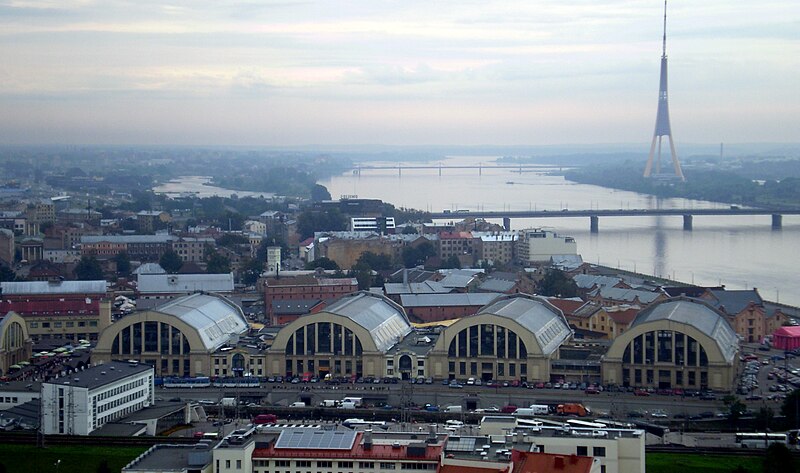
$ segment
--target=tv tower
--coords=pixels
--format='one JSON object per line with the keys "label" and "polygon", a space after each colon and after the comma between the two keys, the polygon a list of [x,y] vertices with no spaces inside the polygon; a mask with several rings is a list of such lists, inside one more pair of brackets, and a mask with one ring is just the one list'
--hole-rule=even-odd
{"label": "tv tower", "polygon": [[[664,24],[662,50],[659,95],[657,114],[654,134],[651,145],[648,159],[644,173],[644,178],[649,178],[654,174],[661,177],[661,161],[662,141],[663,137],[668,137],[672,161],[675,177],[685,182],[685,179],[678,158],[675,148],[674,140],[672,136],[669,116],[668,95],[667,87],[668,81],[666,46],[666,23],[667,1],[665,0],[664,13]],[[653,174],[654,156],[655,158],[655,171]]]}

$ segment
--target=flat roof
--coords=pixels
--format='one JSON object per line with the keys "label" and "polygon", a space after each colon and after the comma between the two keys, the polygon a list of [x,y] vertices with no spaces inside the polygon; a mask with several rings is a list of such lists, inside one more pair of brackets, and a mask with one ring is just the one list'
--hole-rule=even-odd
{"label": "flat roof", "polygon": [[121,380],[131,376],[140,374],[154,370],[151,365],[137,363],[137,364],[112,361],[103,364],[90,367],[83,370],[71,373],[68,375],[47,381],[43,384],[53,384],[63,386],[72,386],[90,389],[95,389]]}
{"label": "flat roof", "polygon": [[123,472],[150,471],[176,471],[193,467],[198,468],[209,464],[212,460],[210,448],[199,448],[198,445],[180,445],[160,444],[155,446],[123,468]]}

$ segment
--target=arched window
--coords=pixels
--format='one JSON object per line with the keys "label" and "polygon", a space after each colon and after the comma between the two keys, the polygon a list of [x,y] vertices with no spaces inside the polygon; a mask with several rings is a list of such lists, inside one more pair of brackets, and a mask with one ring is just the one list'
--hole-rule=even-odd
{"label": "arched window", "polygon": [[454,337],[451,341],[449,345],[448,352],[448,357],[452,358],[456,357],[456,343],[457,337]]}
{"label": "arched window", "polygon": [[243,372],[245,367],[245,359],[243,355],[239,353],[233,355],[231,362],[232,364],[232,370],[235,372]]}
{"label": "arched window", "polygon": [[410,356],[408,355],[402,355],[399,359],[399,367],[400,371],[404,371],[409,372],[412,370],[412,360]]}
{"label": "arched window", "polygon": [[632,363],[631,351],[632,349],[633,341],[626,346],[626,347],[623,354],[622,361],[624,363]]}

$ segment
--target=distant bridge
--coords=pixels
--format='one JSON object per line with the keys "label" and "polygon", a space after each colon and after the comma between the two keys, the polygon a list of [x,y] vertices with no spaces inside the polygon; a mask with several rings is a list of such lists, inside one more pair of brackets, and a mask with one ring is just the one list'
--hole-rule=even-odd
{"label": "distant bridge", "polygon": [[363,170],[396,170],[398,175],[402,175],[402,170],[425,170],[429,169],[438,170],[438,173],[441,177],[443,170],[456,169],[477,169],[480,176],[483,170],[490,169],[509,169],[514,170],[520,173],[525,170],[529,170],[558,167],[549,165],[535,164],[497,164],[487,165],[481,164],[473,165],[441,165],[437,164],[401,165],[362,165],[356,164],[353,168],[353,174],[360,175]]}
{"label": "distant bridge", "polygon": [[556,218],[589,217],[590,221],[590,231],[596,234],[599,230],[599,217],[630,217],[653,216],[683,216],[683,230],[692,231],[693,216],[727,216],[750,215],[770,215],[772,219],[772,228],[777,229],[782,228],[782,215],[800,215],[800,209],[785,209],[743,208],[733,207],[728,209],[712,209],[708,208],[686,209],[621,209],[617,210],[609,209],[569,210],[565,209],[561,211],[534,210],[522,211],[471,211],[435,212],[429,214],[432,219],[440,219],[465,218],[503,219],[504,229],[510,230],[512,218]]}

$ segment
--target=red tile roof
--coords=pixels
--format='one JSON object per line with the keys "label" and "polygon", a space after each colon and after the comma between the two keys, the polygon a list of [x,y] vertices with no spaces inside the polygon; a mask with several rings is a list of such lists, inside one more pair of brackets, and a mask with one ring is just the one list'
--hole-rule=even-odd
{"label": "red tile roof", "polygon": [[569,316],[573,314],[576,310],[585,304],[585,301],[563,299],[555,298],[549,298],[546,300],[559,309],[563,312],[565,316]]}
{"label": "red tile roof", "polygon": [[630,308],[623,311],[607,311],[608,316],[612,319],[618,324],[629,325],[633,321],[640,311],[642,309],[636,308]]}
{"label": "red tile roof", "polygon": [[511,468],[510,463],[507,467],[500,469],[495,467],[485,466],[466,466],[460,465],[448,464],[442,466],[439,471],[439,473],[503,473],[510,472]]}
{"label": "red tile roof", "polygon": [[427,445],[424,456],[408,456],[407,445],[401,445],[398,449],[391,445],[374,445],[369,449],[365,449],[362,443],[363,433],[359,432],[351,449],[347,450],[325,449],[290,449],[284,448],[276,449],[273,444],[266,448],[258,448],[253,451],[252,458],[302,458],[331,459],[376,460],[387,460],[432,461],[439,461],[443,450],[443,444]]}
{"label": "red tile roof", "polygon": [[543,453],[525,452],[514,450],[512,452],[512,461],[515,467],[513,473],[588,473],[592,470],[593,461],[593,457],[588,457],[573,455],[563,455]]}

